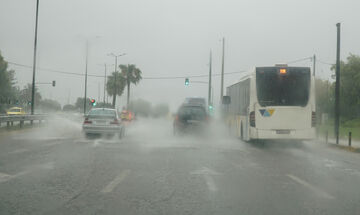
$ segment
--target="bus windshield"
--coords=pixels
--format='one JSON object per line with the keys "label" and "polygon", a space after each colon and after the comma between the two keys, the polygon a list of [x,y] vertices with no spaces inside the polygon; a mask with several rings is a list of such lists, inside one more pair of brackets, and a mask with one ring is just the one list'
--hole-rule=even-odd
{"label": "bus windshield", "polygon": [[287,67],[285,73],[281,73],[279,67],[262,67],[256,69],[256,79],[257,93],[258,101],[261,106],[306,106],[308,102],[309,98],[310,86],[310,69],[306,67]]}

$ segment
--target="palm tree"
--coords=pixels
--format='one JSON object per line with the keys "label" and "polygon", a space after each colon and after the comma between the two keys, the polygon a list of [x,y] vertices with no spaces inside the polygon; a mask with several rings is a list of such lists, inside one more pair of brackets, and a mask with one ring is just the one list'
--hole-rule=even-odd
{"label": "palm tree", "polygon": [[127,107],[129,106],[130,94],[130,85],[131,83],[136,85],[142,78],[141,73],[142,73],[140,69],[135,66],[137,65],[131,64],[129,65],[120,65],[121,73],[122,77],[126,80],[127,92]]}
{"label": "palm tree", "polygon": [[[125,80],[119,72],[113,72],[112,75],[108,76],[107,85],[106,87],[108,95],[113,96],[113,100],[112,105],[115,109],[116,99],[116,95],[120,96],[122,95],[126,84]],[[116,86],[115,84],[116,81]],[[116,88],[116,93],[115,91]]]}

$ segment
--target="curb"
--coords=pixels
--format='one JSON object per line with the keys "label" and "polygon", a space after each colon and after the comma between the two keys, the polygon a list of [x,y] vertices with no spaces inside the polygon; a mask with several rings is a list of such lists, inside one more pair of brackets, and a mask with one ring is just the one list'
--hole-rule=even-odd
{"label": "curb", "polygon": [[337,148],[348,151],[358,153],[360,153],[360,148],[351,146],[338,145],[334,143],[329,143],[330,147]]}

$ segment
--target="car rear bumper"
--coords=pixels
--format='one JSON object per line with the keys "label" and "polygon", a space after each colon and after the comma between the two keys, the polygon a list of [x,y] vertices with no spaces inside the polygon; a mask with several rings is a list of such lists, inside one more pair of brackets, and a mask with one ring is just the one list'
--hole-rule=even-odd
{"label": "car rear bumper", "polygon": [[116,126],[105,126],[87,125],[83,125],[83,131],[84,133],[101,134],[107,134],[120,133],[123,128],[122,129],[122,125]]}

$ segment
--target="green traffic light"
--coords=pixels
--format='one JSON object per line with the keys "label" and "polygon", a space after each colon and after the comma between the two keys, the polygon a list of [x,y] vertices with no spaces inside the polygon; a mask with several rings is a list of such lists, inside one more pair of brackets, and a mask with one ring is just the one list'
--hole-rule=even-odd
{"label": "green traffic light", "polygon": [[189,84],[189,79],[187,77],[185,80],[185,85],[188,86]]}

